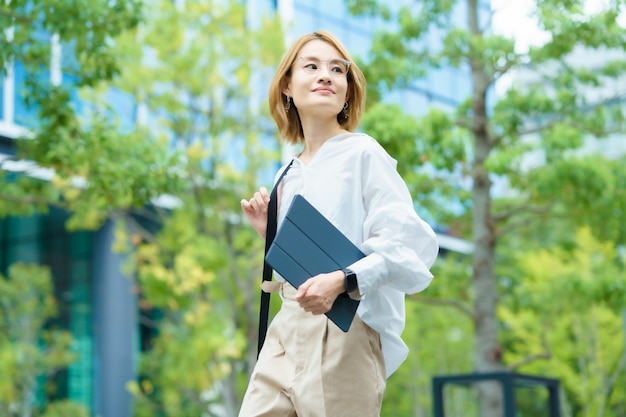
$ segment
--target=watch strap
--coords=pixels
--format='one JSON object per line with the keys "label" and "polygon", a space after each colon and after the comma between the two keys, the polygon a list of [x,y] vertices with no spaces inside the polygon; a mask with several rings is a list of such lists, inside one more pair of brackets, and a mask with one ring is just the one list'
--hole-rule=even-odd
{"label": "watch strap", "polygon": [[343,268],[342,271],[344,272],[345,276],[345,285],[346,293],[350,293],[358,289],[358,286],[357,275],[355,272],[348,268]]}

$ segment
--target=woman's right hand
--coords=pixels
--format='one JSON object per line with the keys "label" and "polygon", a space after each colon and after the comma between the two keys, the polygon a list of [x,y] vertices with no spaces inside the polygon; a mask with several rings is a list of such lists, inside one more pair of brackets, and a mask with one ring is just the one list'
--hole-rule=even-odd
{"label": "woman's right hand", "polygon": [[253,196],[250,200],[241,199],[241,206],[244,213],[247,217],[251,224],[261,237],[265,238],[266,234],[268,207],[270,196],[267,189],[265,187],[261,187]]}

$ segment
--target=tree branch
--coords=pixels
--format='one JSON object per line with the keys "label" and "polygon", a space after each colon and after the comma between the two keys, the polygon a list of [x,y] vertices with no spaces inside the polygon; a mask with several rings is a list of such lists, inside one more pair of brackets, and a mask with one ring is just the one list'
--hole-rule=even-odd
{"label": "tree branch", "polygon": [[[490,84],[493,84],[499,79],[507,73],[514,67],[518,64],[518,60],[508,60],[504,65],[495,68],[495,72],[494,73],[490,79]],[[520,57],[516,55],[517,59],[518,58]]]}
{"label": "tree branch", "polygon": [[0,10],[0,16],[8,17],[8,18],[20,23],[31,24],[36,21],[36,19],[27,17],[21,14],[7,12],[5,8],[4,10]]}
{"label": "tree branch", "polygon": [[474,311],[469,307],[465,304],[457,300],[451,299],[441,299],[421,296],[417,294],[409,296],[409,299],[426,304],[430,305],[449,306],[454,308],[463,313],[474,321],[476,320],[476,316]]}
{"label": "tree branch", "polygon": [[616,385],[618,379],[623,372],[626,367],[626,347],[625,347],[617,365],[611,374],[606,384],[606,398],[609,399]]}
{"label": "tree branch", "polygon": [[[526,226],[528,223],[528,219],[522,218],[515,221],[510,221],[507,225],[500,228],[498,230],[495,234],[495,239],[498,239],[505,234],[520,227]],[[552,202],[544,206],[532,208],[527,208],[527,212],[523,212],[520,210],[516,210],[518,213],[543,215],[548,214],[552,206]],[[514,209],[510,212],[513,213]],[[501,220],[507,217],[503,217]]]}
{"label": "tree branch", "polygon": [[147,317],[142,314],[139,314],[138,317],[139,322],[143,325],[152,329],[157,329],[159,325],[159,322],[151,319]]}
{"label": "tree branch", "polygon": [[122,218],[128,222],[132,225],[132,231],[138,234],[146,241],[153,244],[157,242],[156,237],[148,229],[143,226],[132,216],[121,210],[120,211],[110,212],[109,217],[113,219],[118,218]]}
{"label": "tree branch", "polygon": [[[541,132],[563,121],[562,115],[556,114],[554,119],[544,124],[534,126],[534,127],[518,132],[517,136],[520,137],[527,135]],[[601,106],[625,100],[626,98],[626,94],[621,94],[604,99],[596,103],[588,105],[583,108],[580,108],[580,113],[587,113]],[[604,132],[607,133],[619,133],[623,131],[620,129],[609,129]],[[581,128],[581,126],[576,123],[576,120],[570,120],[569,126]]]}
{"label": "tree branch", "polygon": [[532,354],[512,364],[507,367],[508,370],[513,371],[522,366],[533,362],[537,360],[544,359],[548,359],[552,358],[552,354],[546,339],[545,330],[541,337],[542,345],[544,352]]}
{"label": "tree branch", "polygon": [[539,353],[527,356],[519,361],[512,364],[507,367],[508,371],[513,371],[522,366],[533,362],[537,360],[544,359],[550,359],[552,356],[551,352],[542,352],[544,353]]}
{"label": "tree branch", "polygon": [[156,213],[149,210],[144,206],[129,209],[129,213],[142,217],[142,218],[160,225],[162,224],[167,217],[167,213],[163,208],[153,204],[151,207],[155,209]]}
{"label": "tree branch", "polygon": [[551,202],[544,206],[533,206],[529,203],[521,205],[506,211],[504,211],[499,214],[493,216],[494,221],[498,222],[509,218],[515,215],[520,214],[528,213],[543,214],[548,211],[553,202]]}
{"label": "tree branch", "polygon": [[35,204],[42,204],[56,207],[66,209],[66,206],[57,202],[52,201],[44,198],[38,198],[30,196],[18,196],[7,194],[0,194],[0,200],[3,200],[21,204],[26,204],[30,205]]}

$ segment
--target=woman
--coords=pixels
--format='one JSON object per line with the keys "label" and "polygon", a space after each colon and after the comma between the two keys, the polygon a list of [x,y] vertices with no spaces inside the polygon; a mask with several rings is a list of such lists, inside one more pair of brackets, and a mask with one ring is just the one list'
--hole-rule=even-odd
{"label": "woman", "polygon": [[[277,275],[283,304],[270,326],[241,407],[240,416],[358,417],[379,416],[387,377],[394,372],[406,358],[408,351],[400,336],[405,324],[404,295],[425,289],[433,278],[429,270],[439,252],[434,232],[414,211],[412,199],[405,184],[396,171],[396,163],[374,139],[364,134],[354,132],[360,121],[365,99],[365,79],[345,48],[330,32],[318,31],[297,40],[285,54],[272,81],[269,92],[270,111],[284,140],[294,144],[303,142],[303,150],[296,156],[280,187],[278,228],[295,194],[301,194],[365,253],[366,257],[343,270],[313,276],[296,290]],[[348,333],[343,332],[324,316],[339,294],[345,293],[362,301]],[[265,236],[269,195],[262,187],[251,199],[241,201],[243,211],[261,236]]]}

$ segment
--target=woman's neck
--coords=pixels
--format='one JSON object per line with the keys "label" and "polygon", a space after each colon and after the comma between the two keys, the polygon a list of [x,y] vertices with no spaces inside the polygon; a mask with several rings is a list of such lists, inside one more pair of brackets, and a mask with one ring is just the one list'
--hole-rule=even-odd
{"label": "woman's neck", "polygon": [[307,161],[310,161],[325,142],[333,137],[348,132],[337,123],[312,123],[304,124],[303,122],[304,144],[304,148],[300,155],[300,159]]}

